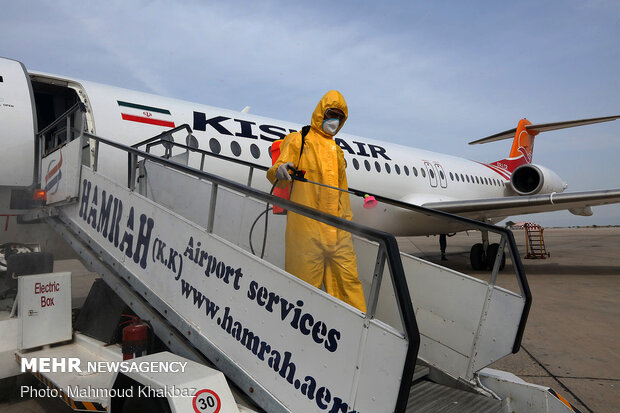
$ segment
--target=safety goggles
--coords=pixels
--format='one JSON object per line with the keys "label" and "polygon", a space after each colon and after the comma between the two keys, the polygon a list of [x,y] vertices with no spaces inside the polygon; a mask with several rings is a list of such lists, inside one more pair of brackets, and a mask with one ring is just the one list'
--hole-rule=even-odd
{"label": "safety goggles", "polygon": [[325,119],[333,119],[335,118],[341,120],[345,118],[344,112],[342,110],[335,108],[329,108],[325,111],[324,118]]}

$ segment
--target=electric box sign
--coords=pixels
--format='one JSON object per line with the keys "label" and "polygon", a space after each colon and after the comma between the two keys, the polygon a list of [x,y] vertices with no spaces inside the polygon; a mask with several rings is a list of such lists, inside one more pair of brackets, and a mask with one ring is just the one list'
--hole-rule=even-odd
{"label": "electric box sign", "polygon": [[54,343],[71,339],[72,334],[71,327],[71,276],[69,272],[21,276],[18,281],[20,321],[19,320],[20,349],[26,349],[38,346]]}

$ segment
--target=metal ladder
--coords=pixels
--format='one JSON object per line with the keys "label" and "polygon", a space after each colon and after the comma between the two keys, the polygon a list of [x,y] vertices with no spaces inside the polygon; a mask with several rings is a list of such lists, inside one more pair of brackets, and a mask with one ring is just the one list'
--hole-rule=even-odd
{"label": "metal ladder", "polygon": [[550,253],[546,249],[543,234],[544,228],[537,224],[531,223],[524,224],[524,228],[526,232],[526,252],[525,259],[545,259],[550,257]]}

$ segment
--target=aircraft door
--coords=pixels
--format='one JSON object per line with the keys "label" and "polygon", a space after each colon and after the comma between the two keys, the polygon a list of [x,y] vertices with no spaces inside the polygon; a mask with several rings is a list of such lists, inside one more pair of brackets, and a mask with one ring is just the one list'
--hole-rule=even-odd
{"label": "aircraft door", "polygon": [[434,166],[438,175],[440,186],[443,188],[447,188],[447,178],[444,171],[442,166],[438,163],[434,161]]}
{"label": "aircraft door", "polygon": [[23,64],[15,60],[0,58],[0,186],[30,186],[33,182],[35,151],[35,133],[37,129],[35,112],[34,97],[29,76]]}
{"label": "aircraft door", "polygon": [[434,188],[438,186],[438,182],[437,173],[431,163],[427,161],[424,161],[424,163],[428,177],[430,181],[430,185]]}

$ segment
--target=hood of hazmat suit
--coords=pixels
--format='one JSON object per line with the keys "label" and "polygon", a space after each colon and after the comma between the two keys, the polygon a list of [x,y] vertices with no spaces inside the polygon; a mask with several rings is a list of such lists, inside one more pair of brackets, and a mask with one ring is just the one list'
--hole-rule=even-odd
{"label": "hood of hazmat suit", "polygon": [[[318,288],[323,285],[328,293],[352,305],[365,312],[365,302],[362,288],[357,272],[356,257],[350,233],[288,211],[287,217],[286,240],[286,270]],[[267,173],[267,177],[272,183],[276,183],[275,172],[282,163],[292,162],[297,170],[305,170],[305,177],[309,180],[348,190],[343,150],[334,141],[334,136],[322,131],[325,111],[331,108],[341,110],[344,114],[336,133],[342,128],[348,116],[348,108],[343,96],[337,91],[332,90],[326,93],[315,108],[311,120],[311,128],[305,138],[303,153],[301,150],[302,136],[298,131],[287,135],[282,143],[280,156]],[[305,182],[293,181],[290,200],[348,220],[353,218],[348,193]]]}

